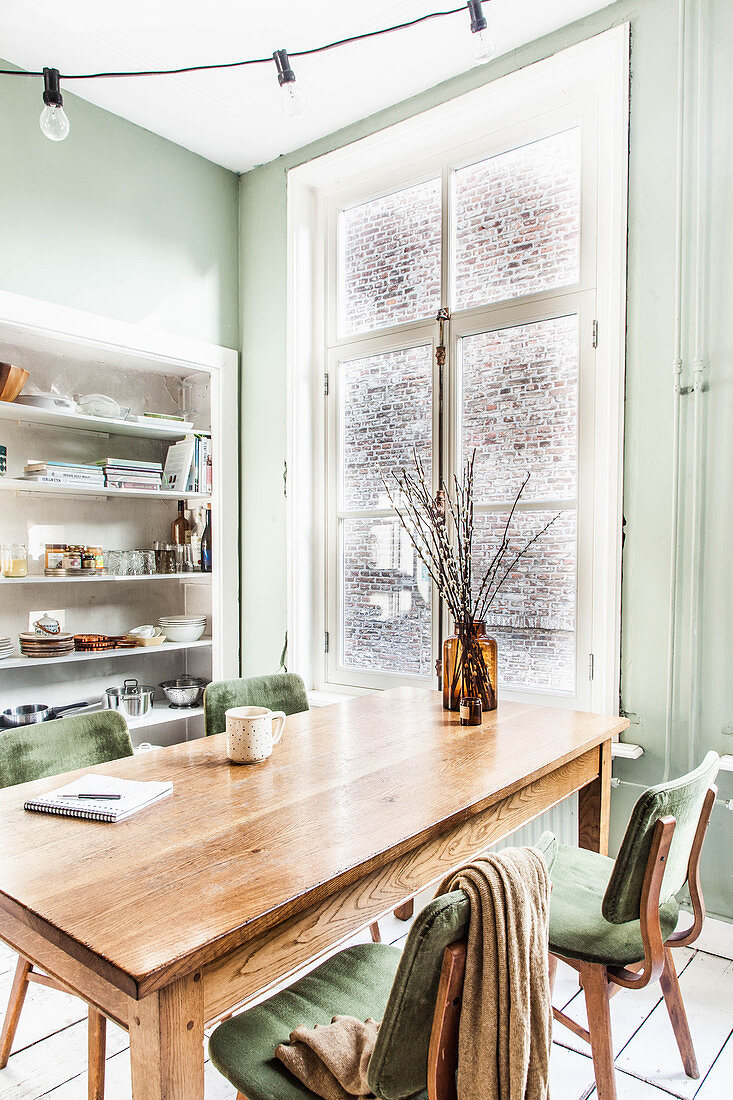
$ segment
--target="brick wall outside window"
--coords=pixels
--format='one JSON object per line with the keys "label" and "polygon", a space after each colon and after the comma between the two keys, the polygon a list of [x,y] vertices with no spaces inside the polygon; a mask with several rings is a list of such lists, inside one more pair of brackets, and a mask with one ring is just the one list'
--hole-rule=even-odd
{"label": "brick wall outside window", "polygon": [[[488,505],[512,498],[526,469],[533,474],[526,491],[527,499],[572,501],[577,491],[578,365],[577,316],[526,323],[462,339],[463,385],[461,443],[464,455],[477,450],[477,501]],[[567,285],[579,277],[580,147],[578,130],[569,130],[456,172],[456,295],[460,309]],[[440,303],[440,185],[437,179],[343,212],[342,306],[347,334],[364,333],[399,322],[433,318]],[[432,675],[430,588],[422,565],[392,518],[361,516],[341,520],[342,663],[352,669]],[[343,509],[363,511],[387,505],[379,474],[410,463],[414,446],[429,467],[432,429],[432,348],[418,348],[349,360],[341,365]],[[487,617],[487,630],[499,640],[500,681],[507,685],[572,690],[575,676],[576,516],[571,504],[510,577]],[[477,515],[475,572],[481,573],[503,517],[493,513]],[[539,504],[538,510],[517,513],[514,540],[516,546],[553,515]]]}
{"label": "brick wall outside window", "polygon": [[441,254],[441,180],[437,179],[369,202],[345,211],[342,216],[343,282],[341,293],[344,328],[347,333],[366,332],[394,324],[434,317],[440,305]]}

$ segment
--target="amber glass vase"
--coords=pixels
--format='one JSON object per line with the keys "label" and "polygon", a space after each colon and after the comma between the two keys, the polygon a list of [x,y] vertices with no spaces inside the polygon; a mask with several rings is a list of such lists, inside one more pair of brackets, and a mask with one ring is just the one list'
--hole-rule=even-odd
{"label": "amber glass vase", "polygon": [[485,622],[477,621],[466,623],[456,623],[454,634],[445,639],[443,646],[442,684],[444,709],[458,711],[461,697],[481,698],[483,712],[497,709],[497,645],[496,640],[487,636]]}

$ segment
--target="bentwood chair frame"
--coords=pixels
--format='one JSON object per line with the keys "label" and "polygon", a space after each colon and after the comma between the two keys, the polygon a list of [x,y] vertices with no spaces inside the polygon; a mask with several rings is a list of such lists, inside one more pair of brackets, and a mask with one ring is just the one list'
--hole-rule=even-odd
{"label": "bentwood chair frame", "polygon": [[656,822],[644,876],[640,910],[640,930],[644,948],[644,959],[636,965],[614,966],[586,962],[558,955],[550,954],[550,980],[553,987],[558,958],[578,971],[586,1001],[589,1029],[584,1028],[557,1008],[553,1008],[554,1018],[590,1044],[599,1100],[616,1100],[616,1094],[609,1001],[621,988],[640,989],[655,981],[659,981],[685,1071],[688,1077],[697,1079],[700,1075],[671,949],[691,945],[699,936],[705,920],[705,906],[700,877],[700,856],[717,793],[717,786],[711,785],[707,791],[696,829],[688,863],[688,881],[694,921],[689,928],[673,932],[665,941],[661,931],[659,914],[662,883],[676,822],[673,816],[660,817]]}
{"label": "bentwood chair frame", "polygon": [[[459,1027],[464,985],[467,950],[466,941],[459,941],[448,946],[444,952],[430,1036],[427,1072],[427,1087],[429,1100],[457,1100],[456,1081]],[[237,1092],[237,1100],[248,1100],[244,1093]]]}

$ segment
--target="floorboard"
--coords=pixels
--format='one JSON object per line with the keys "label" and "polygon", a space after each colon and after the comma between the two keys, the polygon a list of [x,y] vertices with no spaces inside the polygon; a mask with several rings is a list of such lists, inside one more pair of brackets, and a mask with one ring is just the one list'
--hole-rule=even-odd
{"label": "floorboard", "polygon": [[[729,1038],[733,1019],[733,962],[720,957],[698,952],[680,975],[680,984],[702,1078],[708,1073]],[[617,1059],[617,1065],[622,1069],[667,1091],[675,1096],[691,1100],[700,1088],[700,1082],[687,1078],[682,1067],[671,1026],[664,1004],[658,1003]]]}
{"label": "floorboard", "polygon": [[[695,1083],[685,1078],[658,987],[638,992],[624,991],[612,1000],[612,1009],[617,1071],[618,1100],[689,1100],[722,1100],[733,1094],[733,961],[691,950],[677,952],[681,983],[703,1077]],[[0,1072],[0,1100],[86,1100],[86,1015],[78,1000],[37,985],[29,993],[9,1067]],[[554,1100],[592,1100],[596,1097],[592,1065],[586,1046],[556,1023],[551,1064],[551,1094]],[[127,1034],[112,1024],[108,1028],[108,1051],[106,1100],[131,1100],[129,1051]],[[585,1021],[583,1000],[574,970],[559,964],[553,1002],[581,1022]],[[234,1100],[234,1090],[207,1060],[205,1070],[205,1100]],[[5,1007],[15,965],[15,955],[0,944],[0,1006]],[[390,916],[381,921],[383,940],[402,946],[410,926]],[[366,942],[367,930],[355,936],[351,942]],[[419,898],[418,908],[430,899]]]}

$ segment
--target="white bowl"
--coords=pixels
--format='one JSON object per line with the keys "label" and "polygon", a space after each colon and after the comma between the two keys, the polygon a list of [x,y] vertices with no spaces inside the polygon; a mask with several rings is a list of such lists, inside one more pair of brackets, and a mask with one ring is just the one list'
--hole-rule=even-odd
{"label": "white bowl", "polygon": [[185,625],[194,624],[206,621],[206,616],[203,615],[199,616],[159,616],[159,622]]}
{"label": "white bowl", "polygon": [[198,640],[202,637],[206,628],[206,623],[200,624],[174,624],[172,625],[164,624],[164,631],[168,641],[177,642],[190,642]]}

